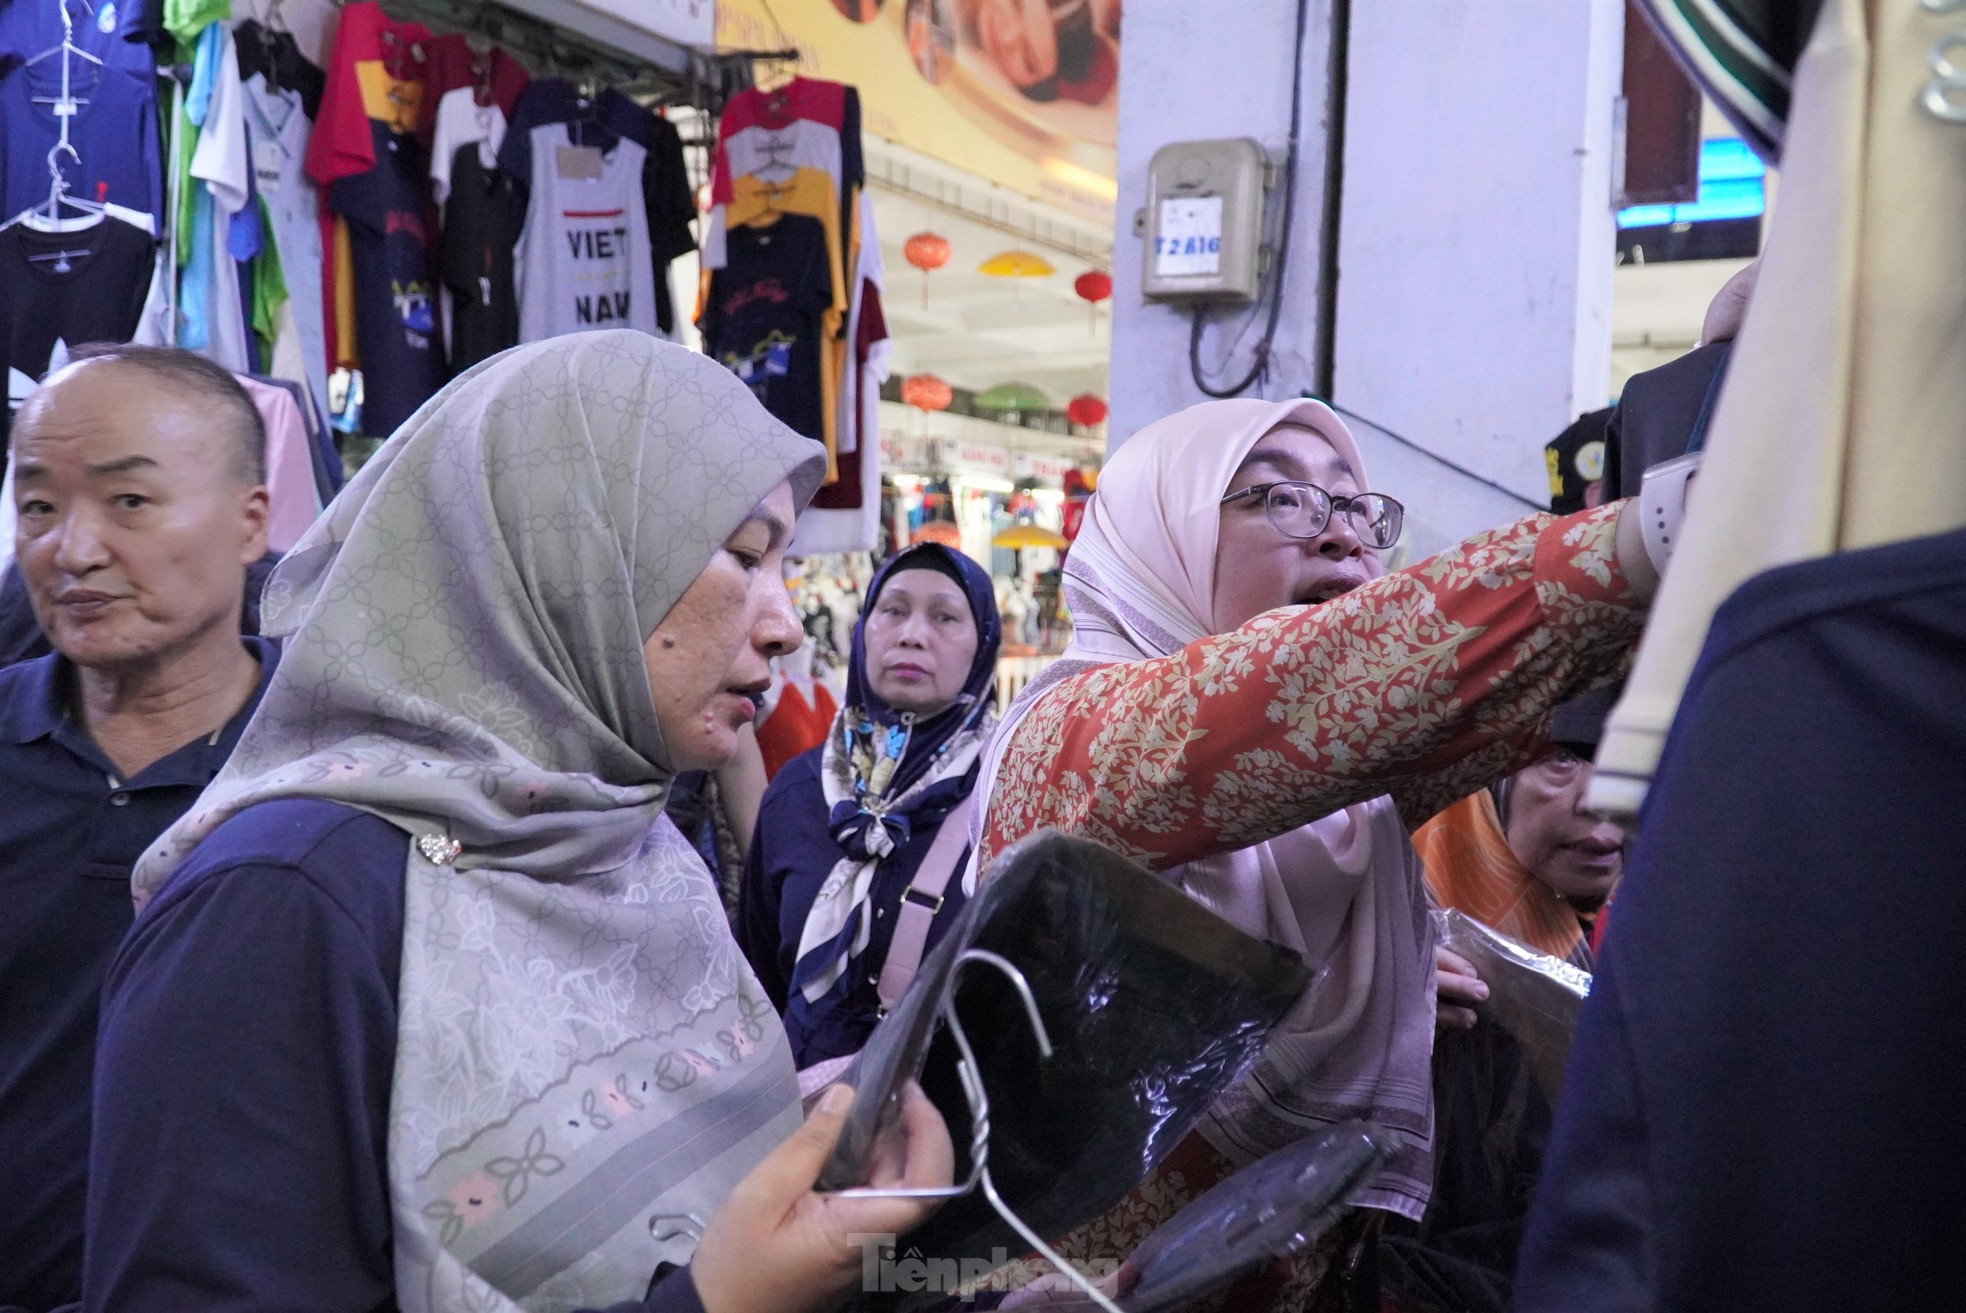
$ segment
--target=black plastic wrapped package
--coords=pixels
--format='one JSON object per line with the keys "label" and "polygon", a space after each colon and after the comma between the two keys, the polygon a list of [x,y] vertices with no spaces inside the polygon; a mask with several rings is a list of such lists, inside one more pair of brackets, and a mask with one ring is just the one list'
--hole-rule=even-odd
{"label": "black plastic wrapped package", "polygon": [[[1044,832],[1018,844],[990,868],[974,897],[843,1079],[858,1091],[845,1133],[821,1177],[822,1189],[864,1184],[877,1135],[896,1116],[898,1090],[913,1075],[946,1117],[957,1146],[957,1180],[969,1173],[970,1106],[956,1071],[957,1046],[935,1023],[953,985],[953,1006],[975,1053],[990,1112],[988,1165],[1004,1202],[1041,1237],[1057,1238],[1111,1210],[1196,1125],[1209,1106],[1254,1064],[1273,1029],[1310,986],[1312,969],[1292,951],[1245,934],[1142,867],[1092,842]],[[949,1202],[900,1246],[925,1258],[986,1259],[1029,1249],[978,1191]],[[1021,997],[1010,981],[986,966],[955,964],[971,948],[1000,954],[1025,976],[1055,1049],[1042,1060]]]}
{"label": "black plastic wrapped package", "polygon": [[1243,1168],[1203,1193],[1150,1235],[1129,1259],[1138,1273],[1138,1282],[1120,1304],[1127,1313],[1168,1313],[1225,1286],[1269,1260],[1302,1251],[1338,1222],[1390,1153],[1395,1139],[1389,1132],[1361,1121],[1331,1126]]}

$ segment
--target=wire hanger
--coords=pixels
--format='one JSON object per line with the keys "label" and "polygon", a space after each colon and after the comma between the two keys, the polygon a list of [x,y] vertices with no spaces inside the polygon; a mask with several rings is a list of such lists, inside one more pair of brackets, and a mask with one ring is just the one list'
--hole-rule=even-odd
{"label": "wire hanger", "polygon": [[65,58],[63,94],[66,99],[69,89],[66,62],[67,57],[78,57],[100,67],[103,63],[102,59],[73,44],[73,19],[68,6],[68,0],[58,0],[64,35],[60,43],[24,61],[23,67],[36,64],[57,54],[63,54]]}
{"label": "wire hanger", "polygon": [[1002,956],[985,949],[970,948],[957,957],[939,1012],[959,1051],[957,1073],[972,1114],[971,1168],[966,1181],[946,1187],[856,1187],[835,1192],[841,1198],[957,1199],[979,1188],[995,1212],[1035,1251],[1077,1287],[1082,1294],[1107,1313],[1124,1312],[1023,1222],[1001,1197],[989,1171],[990,1107],[973,1049],[954,1006],[954,983],[966,967],[978,963],[994,968],[1008,979],[1020,996],[1042,1059],[1050,1059],[1054,1049],[1028,981],[1018,968]]}

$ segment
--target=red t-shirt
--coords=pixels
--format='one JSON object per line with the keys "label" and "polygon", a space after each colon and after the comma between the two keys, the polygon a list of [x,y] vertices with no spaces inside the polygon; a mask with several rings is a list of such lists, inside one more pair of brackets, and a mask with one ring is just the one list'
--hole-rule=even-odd
{"label": "red t-shirt", "polygon": [[306,172],[319,184],[323,243],[323,312],[332,365],[347,363],[338,347],[341,336],[338,313],[335,217],[328,206],[330,183],[367,172],[377,164],[370,120],[387,122],[394,131],[411,132],[421,116],[425,66],[434,37],[421,23],[391,21],[373,0],[358,0],[341,8],[328,63],[325,89],[305,160]]}

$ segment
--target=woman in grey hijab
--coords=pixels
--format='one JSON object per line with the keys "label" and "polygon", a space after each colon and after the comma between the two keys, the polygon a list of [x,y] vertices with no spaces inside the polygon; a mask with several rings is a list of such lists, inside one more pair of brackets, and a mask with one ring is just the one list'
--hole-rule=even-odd
{"label": "woman in grey hijab", "polygon": [[[738,380],[705,358],[625,330],[560,338],[485,361],[429,401],[366,466],[278,570],[265,601],[267,631],[287,638],[281,663],[234,757],[195,808],[137,867],[138,922],[110,971],[98,1058],[84,1307],[94,1310],[800,1310],[830,1307],[860,1273],[859,1235],[903,1232],[923,1214],[912,1201],[831,1199],[810,1189],[845,1112],[837,1087],[803,1126],[784,1031],[728,933],[716,889],[695,852],[662,815],[671,776],[726,758],[768,680],[768,659],[798,645],[800,631],[778,569],[794,516],[822,477],[819,448],[771,419]],[[952,1166],[946,1127],[917,1091],[883,1180],[943,1184]]]}

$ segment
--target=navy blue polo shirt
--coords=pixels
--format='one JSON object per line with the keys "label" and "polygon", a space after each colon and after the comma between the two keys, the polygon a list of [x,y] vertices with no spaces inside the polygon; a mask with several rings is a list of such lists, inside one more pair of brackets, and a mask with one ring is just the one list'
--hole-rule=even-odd
{"label": "navy blue polo shirt", "polygon": [[242,640],[262,666],[260,683],[244,707],[215,736],[194,740],[125,781],[68,710],[73,669],[54,653],[0,671],[0,908],[0,1132],[0,1304],[44,1310],[79,1298],[92,1074],[100,989],[111,957],[132,922],[130,871],[143,851],[193,804],[230,755],[258,703],[278,655],[273,644],[251,636]]}

